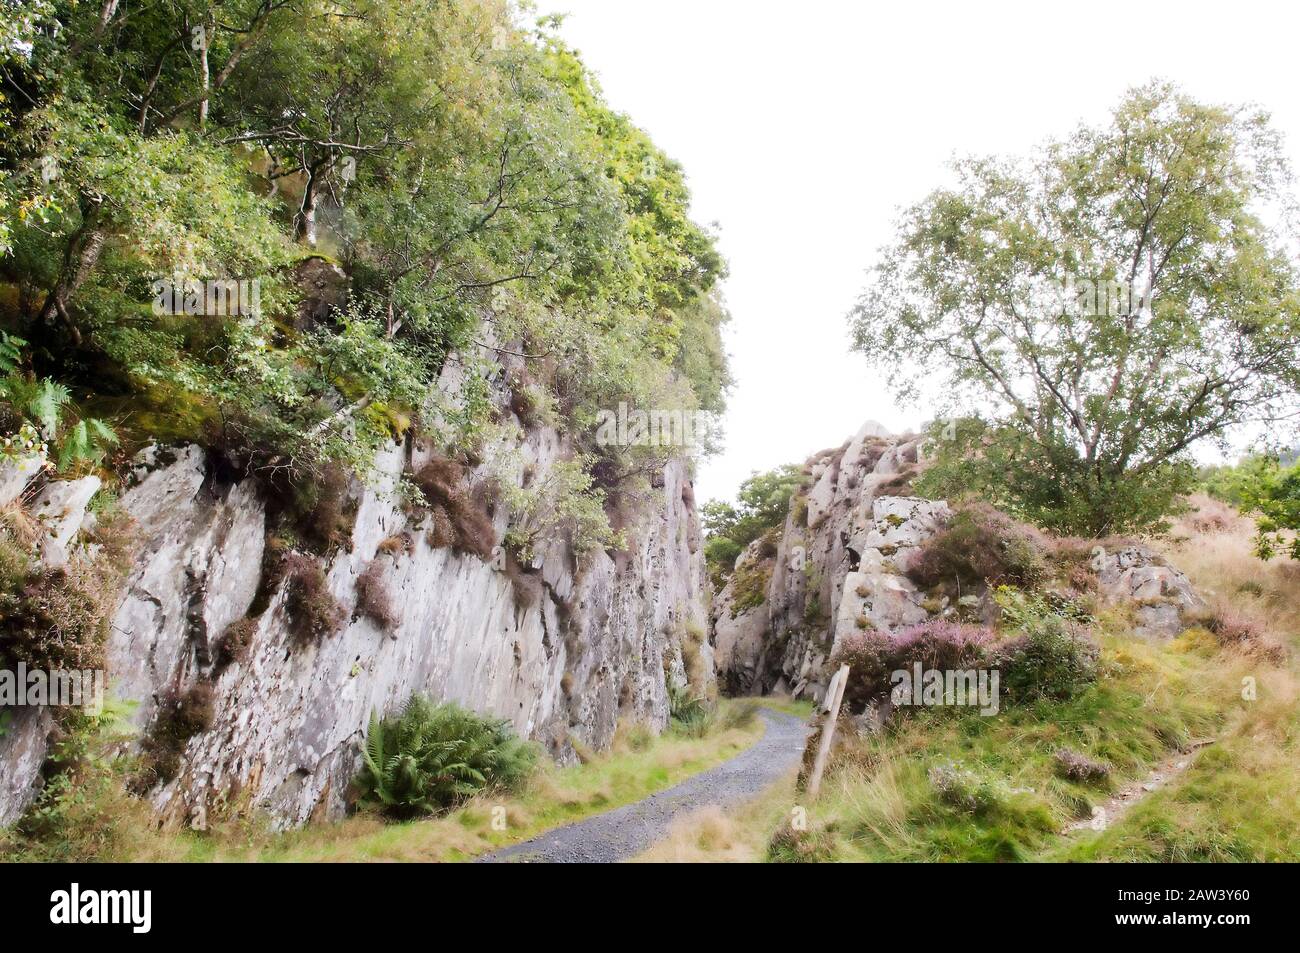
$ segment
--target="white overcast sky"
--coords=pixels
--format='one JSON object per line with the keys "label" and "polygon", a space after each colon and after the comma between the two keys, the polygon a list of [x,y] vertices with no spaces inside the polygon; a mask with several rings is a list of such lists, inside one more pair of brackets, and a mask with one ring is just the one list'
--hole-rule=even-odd
{"label": "white overcast sky", "polygon": [[751,471],[804,460],[812,451],[840,444],[869,417],[898,430],[925,420],[925,408],[898,407],[861,358],[848,352],[846,316],[880,247],[890,240],[897,211],[945,181],[948,160],[958,154],[1025,153],[1048,137],[1066,134],[1080,121],[1101,122],[1126,89],[1154,78],[1170,79],[1206,102],[1259,104],[1271,112],[1300,170],[1300,74],[1296,44],[1300,13],[1290,3],[904,3],[738,0],[540,0],[538,13],[569,13],[561,33],[598,75],[611,106],[630,115],[688,174],[696,220],[719,223],[730,272],[723,291],[734,318],[725,336],[737,385],[730,396],[724,452],[704,462],[697,489],[702,499],[728,497]]}

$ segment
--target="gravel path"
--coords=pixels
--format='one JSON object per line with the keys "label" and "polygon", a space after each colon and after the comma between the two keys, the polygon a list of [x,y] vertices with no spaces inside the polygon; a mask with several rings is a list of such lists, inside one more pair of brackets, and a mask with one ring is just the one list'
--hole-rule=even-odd
{"label": "gravel path", "polygon": [[762,707],[760,713],[766,724],[765,732],[755,745],[719,766],[696,775],[671,788],[615,810],[544,833],[535,838],[479,858],[483,862],[556,862],[601,863],[623,861],[640,853],[664,836],[671,822],[680,815],[711,805],[728,806],[745,801],[782,777],[799,762],[808,730],[802,719]]}

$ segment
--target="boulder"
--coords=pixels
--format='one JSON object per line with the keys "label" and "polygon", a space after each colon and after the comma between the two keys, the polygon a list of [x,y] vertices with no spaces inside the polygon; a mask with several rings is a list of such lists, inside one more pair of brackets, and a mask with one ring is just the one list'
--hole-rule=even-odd
{"label": "boulder", "polygon": [[1173,638],[1186,626],[1186,613],[1204,608],[1204,602],[1183,573],[1170,566],[1149,550],[1140,546],[1127,546],[1110,553],[1100,547],[1092,560],[1092,570],[1097,573],[1100,592],[1113,604],[1128,603],[1134,605],[1136,621],[1135,634],[1150,638]]}
{"label": "boulder", "polygon": [[31,508],[31,516],[46,529],[46,535],[41,541],[42,560],[48,566],[61,566],[67,562],[68,548],[87,520],[87,506],[102,484],[100,478],[92,475],[77,480],[52,482],[43,489]]}
{"label": "boulder", "polygon": [[43,453],[36,453],[25,456],[0,458],[0,506],[7,506],[20,496],[44,464],[46,459]]}

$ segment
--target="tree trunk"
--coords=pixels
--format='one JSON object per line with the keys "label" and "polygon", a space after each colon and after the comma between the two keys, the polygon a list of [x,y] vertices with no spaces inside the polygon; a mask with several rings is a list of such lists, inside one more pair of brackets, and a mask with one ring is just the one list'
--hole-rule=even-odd
{"label": "tree trunk", "polygon": [[96,268],[106,237],[106,231],[99,222],[103,199],[83,197],[81,204],[82,223],[68,240],[59,276],[48,293],[40,314],[41,323],[52,328],[58,319],[65,324],[75,344],[80,344],[81,335],[67,312],[67,304]]}
{"label": "tree trunk", "polygon": [[204,23],[200,54],[200,62],[202,97],[199,104],[198,126],[200,133],[205,131],[209,107],[211,87],[211,78],[209,62],[210,31],[215,29],[215,22]]}
{"label": "tree trunk", "polygon": [[316,221],[316,207],[317,203],[316,186],[316,171],[310,167],[307,171],[303,197],[296,223],[297,238],[314,248],[317,242]]}

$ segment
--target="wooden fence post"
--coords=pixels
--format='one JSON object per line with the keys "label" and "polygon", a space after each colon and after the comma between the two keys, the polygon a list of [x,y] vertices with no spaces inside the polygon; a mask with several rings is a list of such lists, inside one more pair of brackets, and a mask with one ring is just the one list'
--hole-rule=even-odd
{"label": "wooden fence post", "polygon": [[849,665],[843,665],[837,672],[827,690],[827,710],[826,719],[823,724],[819,747],[808,784],[807,792],[810,799],[815,799],[819,791],[821,780],[829,754],[849,673]]}

